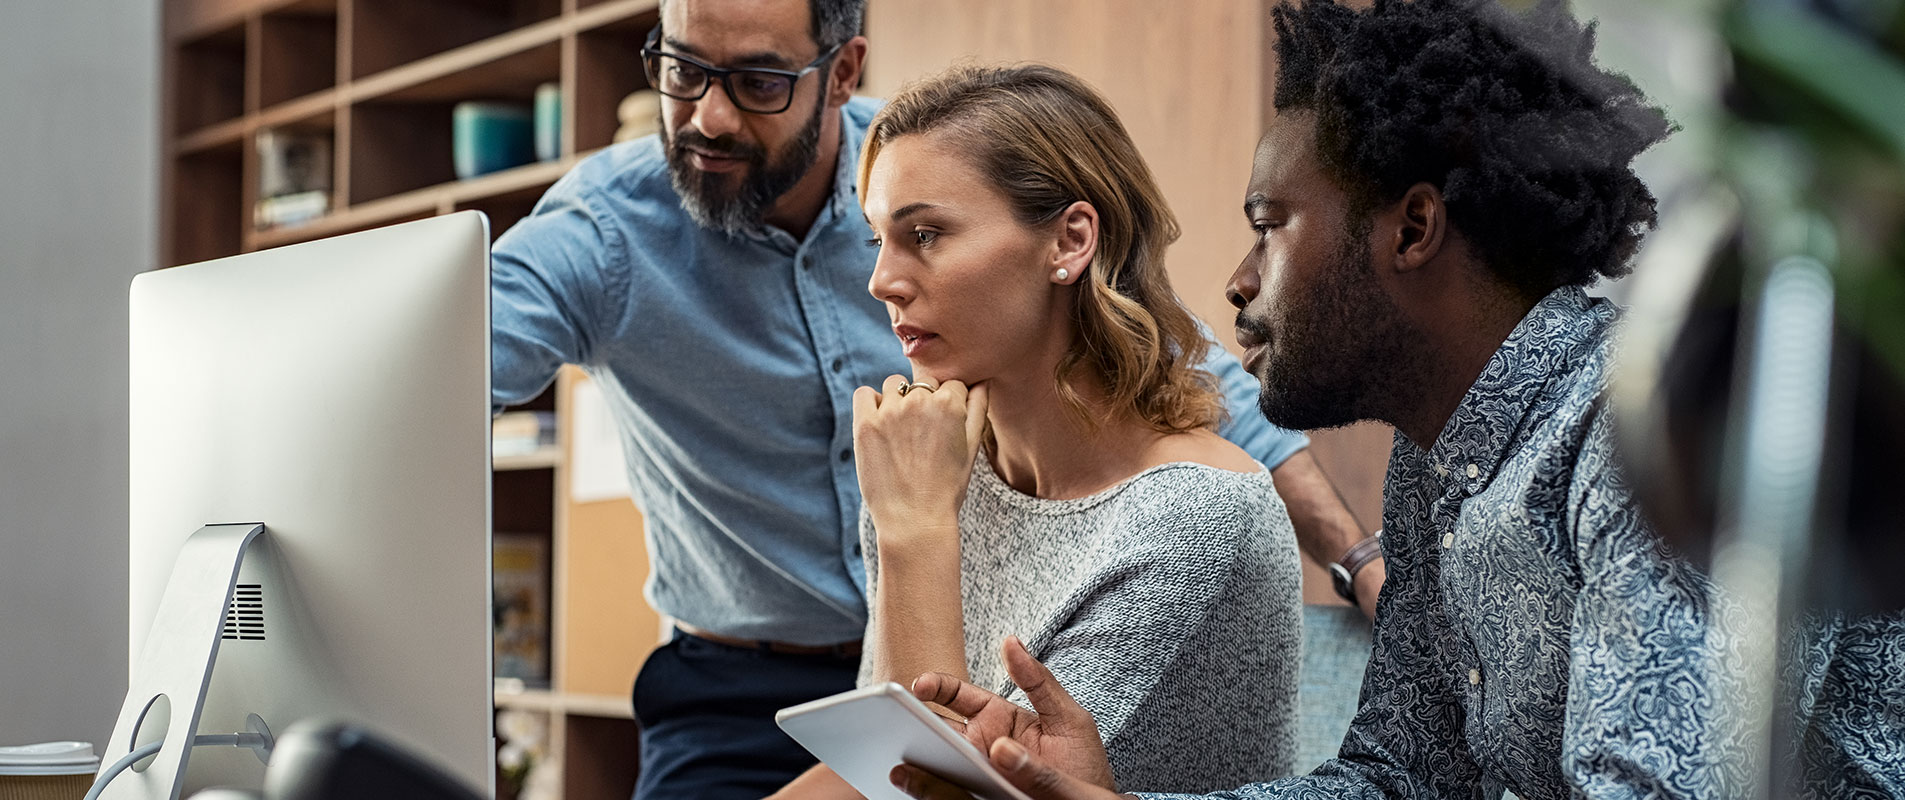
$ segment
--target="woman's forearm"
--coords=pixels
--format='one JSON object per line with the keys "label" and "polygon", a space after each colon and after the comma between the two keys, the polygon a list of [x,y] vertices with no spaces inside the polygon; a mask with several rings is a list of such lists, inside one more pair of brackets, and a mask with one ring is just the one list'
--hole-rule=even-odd
{"label": "woman's forearm", "polygon": [[818,764],[772,795],[766,800],[861,800],[862,795],[824,764]]}
{"label": "woman's forearm", "polygon": [[876,601],[872,677],[877,681],[892,681],[907,686],[924,672],[943,672],[964,680],[968,678],[964,638],[959,534],[955,520],[922,521],[905,531],[880,534]]}

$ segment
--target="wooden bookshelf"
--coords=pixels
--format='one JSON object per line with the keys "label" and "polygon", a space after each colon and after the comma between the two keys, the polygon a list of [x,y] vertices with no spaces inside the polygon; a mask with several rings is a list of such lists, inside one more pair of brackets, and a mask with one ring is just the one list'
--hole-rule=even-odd
{"label": "wooden bookshelf", "polygon": [[[659,18],[655,0],[164,0],[165,42],[161,263],[170,267],[469,209],[485,211],[497,236],[528,213],[540,196],[576,163],[613,142],[619,101],[645,84],[638,53],[644,36]],[[660,620],[639,595],[648,570],[640,517],[628,500],[577,504],[569,498],[569,395],[582,374],[566,369],[556,384],[522,409],[556,412],[559,445],[494,461],[494,530],[549,537],[549,680],[545,686],[500,680],[496,706],[545,715],[550,726],[542,768],[556,771],[565,798],[622,800],[631,794],[637,761],[637,735],[628,694],[634,675],[658,638]],[[559,85],[563,104],[558,157],[458,181],[451,164],[451,109],[461,100],[529,100],[544,82]],[[329,137],[332,156],[330,208],[323,216],[297,226],[254,228],[252,211],[259,194],[258,133],[270,129]]]}
{"label": "wooden bookshelf", "polygon": [[[616,104],[645,83],[638,56],[643,36],[659,18],[652,0],[168,0],[162,240],[162,264],[190,263],[470,208],[488,212],[496,235],[525,214],[538,195],[583,157],[609,144],[617,127]],[[529,100],[544,82],[561,87],[563,127],[558,158],[461,181],[454,177],[450,147],[451,109],[463,100]],[[256,134],[262,130],[294,130],[330,137],[333,166],[330,212],[302,225],[257,230],[251,222],[257,195]]]}

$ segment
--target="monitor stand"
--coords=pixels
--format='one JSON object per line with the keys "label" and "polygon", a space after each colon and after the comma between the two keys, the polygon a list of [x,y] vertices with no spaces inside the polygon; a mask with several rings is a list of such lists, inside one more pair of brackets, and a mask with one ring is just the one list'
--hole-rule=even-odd
{"label": "monitor stand", "polygon": [[[101,795],[102,800],[177,800],[198,724],[238,575],[247,546],[266,529],[261,523],[207,525],[192,534],[181,547],[138,660],[132,666],[127,695],[102,762],[109,764],[141,746],[163,740],[160,751],[117,776]],[[263,729],[263,721],[252,715],[251,725]],[[268,749],[256,749],[261,761],[268,756]]]}

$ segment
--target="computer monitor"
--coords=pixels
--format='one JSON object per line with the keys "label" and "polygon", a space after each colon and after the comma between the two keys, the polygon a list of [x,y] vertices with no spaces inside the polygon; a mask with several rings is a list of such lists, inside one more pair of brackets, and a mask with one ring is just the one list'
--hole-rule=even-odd
{"label": "computer monitor", "polygon": [[[467,212],[140,275],[131,287],[130,651],[132,684],[107,763],[167,734],[163,715],[131,741],[120,732],[154,714],[190,715],[194,679],[202,682],[201,735],[243,732],[254,714],[273,732],[307,718],[345,719],[380,732],[493,797],[488,224],[480,213]],[[186,748],[174,735],[155,756],[109,783],[105,798],[177,798],[209,786],[261,787],[265,768],[254,752],[232,748]],[[217,654],[208,682],[191,676],[200,641]],[[211,611],[180,612],[194,593],[215,598]],[[176,784],[164,767],[179,755],[190,755]],[[247,545],[242,540],[255,522],[265,529]],[[242,551],[234,585],[230,561]],[[155,705],[145,693],[174,695]]]}

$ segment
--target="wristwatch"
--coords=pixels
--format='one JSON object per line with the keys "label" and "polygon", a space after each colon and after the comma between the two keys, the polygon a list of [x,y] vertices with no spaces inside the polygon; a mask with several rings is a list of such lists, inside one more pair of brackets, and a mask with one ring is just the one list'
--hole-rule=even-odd
{"label": "wristwatch", "polygon": [[1353,605],[1360,606],[1354,591],[1354,577],[1364,566],[1382,556],[1380,545],[1382,531],[1379,529],[1372,535],[1351,546],[1338,561],[1327,565],[1335,592]]}

